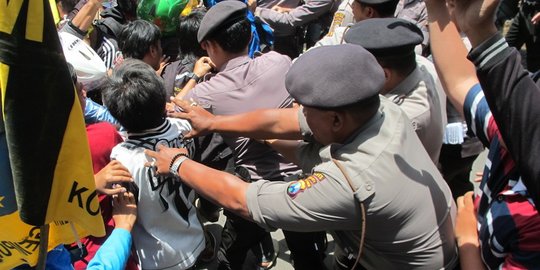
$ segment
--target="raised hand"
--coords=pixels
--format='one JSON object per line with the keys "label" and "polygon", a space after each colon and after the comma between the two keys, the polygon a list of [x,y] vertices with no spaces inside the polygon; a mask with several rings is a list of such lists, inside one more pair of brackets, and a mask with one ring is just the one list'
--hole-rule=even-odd
{"label": "raised hand", "polygon": [[208,73],[216,67],[215,65],[209,57],[202,57],[198,60],[197,60],[194,66],[193,73],[199,77],[203,77],[204,75]]}
{"label": "raised hand", "polygon": [[498,31],[494,23],[495,14],[499,1],[500,0],[446,0],[451,13],[453,14],[457,24],[462,31],[466,33],[474,47],[478,45]]}

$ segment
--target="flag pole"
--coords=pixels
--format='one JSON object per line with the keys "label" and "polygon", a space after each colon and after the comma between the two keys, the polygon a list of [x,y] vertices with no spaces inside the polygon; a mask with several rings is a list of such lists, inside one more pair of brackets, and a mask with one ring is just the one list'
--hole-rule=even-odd
{"label": "flag pole", "polygon": [[45,225],[40,226],[40,236],[39,255],[36,270],[45,270],[46,266],[47,252],[48,246],[49,228],[49,224],[45,224]]}

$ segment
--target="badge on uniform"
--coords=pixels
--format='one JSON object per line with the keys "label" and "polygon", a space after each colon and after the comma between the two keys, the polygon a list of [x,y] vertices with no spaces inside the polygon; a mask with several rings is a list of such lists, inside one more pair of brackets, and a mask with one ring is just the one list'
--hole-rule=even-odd
{"label": "badge on uniform", "polygon": [[315,173],[303,179],[295,181],[290,183],[287,189],[287,193],[290,197],[294,199],[300,192],[302,192],[308,188],[312,187],[315,184],[325,179],[325,178],[324,174],[317,172],[315,172]]}

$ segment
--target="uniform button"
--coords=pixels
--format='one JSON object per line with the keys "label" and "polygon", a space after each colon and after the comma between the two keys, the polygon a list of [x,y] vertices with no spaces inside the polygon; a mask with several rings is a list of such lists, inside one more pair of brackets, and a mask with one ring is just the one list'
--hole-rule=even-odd
{"label": "uniform button", "polygon": [[365,188],[367,191],[371,191],[372,189],[372,185],[370,184],[366,184]]}
{"label": "uniform button", "polygon": [[498,195],[497,197],[497,201],[502,202],[504,200],[505,196],[503,195]]}

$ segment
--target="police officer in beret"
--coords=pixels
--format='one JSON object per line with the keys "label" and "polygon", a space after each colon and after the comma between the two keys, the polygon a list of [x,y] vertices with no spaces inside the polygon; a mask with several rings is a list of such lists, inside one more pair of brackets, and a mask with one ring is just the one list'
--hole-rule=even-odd
{"label": "police officer in beret", "polygon": [[[184,93],[191,86],[195,86],[185,94],[183,100],[192,100],[207,105],[215,115],[237,114],[260,109],[292,107],[293,100],[285,88],[285,76],[291,65],[290,57],[274,52],[269,52],[251,59],[248,54],[248,45],[251,38],[250,26],[247,19],[247,5],[240,1],[221,1],[210,8],[200,23],[197,38],[203,49],[207,50],[209,57],[202,57],[194,66],[195,77],[203,77],[208,69],[198,68],[208,63],[215,66],[215,72],[206,76],[201,82],[192,77],[180,93]],[[218,255],[219,269],[238,269],[242,267],[247,253],[251,248],[258,250],[261,242],[264,249],[266,263],[263,259],[260,265],[264,267],[274,262],[277,255],[274,251],[270,234],[256,224],[236,216],[228,211],[224,211],[227,220],[222,231],[222,239]],[[297,166],[287,161],[271,147],[245,137],[237,136],[223,136],[223,140],[233,151],[235,170],[245,170],[250,181],[267,180],[283,181],[285,177],[298,174],[300,170]],[[305,233],[283,231],[289,249],[294,257],[294,265],[296,269],[318,270],[324,268],[324,252],[326,235],[325,231]]]}
{"label": "police officer in beret", "polygon": [[414,50],[416,45],[421,44],[423,37],[421,30],[413,23],[406,20],[395,18],[376,18],[362,21],[352,26],[343,39],[348,43],[360,45],[374,55],[386,74],[386,82],[380,93],[400,107],[410,119],[413,127],[426,150],[436,165],[438,161],[443,139],[443,133],[446,119],[445,114],[445,108],[441,107],[441,101],[434,81],[427,69],[423,66],[417,65],[416,55]]}
{"label": "police officer in beret", "polygon": [[280,228],[296,231],[330,230],[336,242],[336,267],[343,269],[452,269],[458,261],[453,231],[454,205],[450,191],[426,152],[417,150],[422,147],[405,114],[399,107],[379,94],[385,83],[384,72],[372,55],[360,46],[346,44],[318,48],[308,51],[293,64],[287,75],[286,88],[301,106],[287,109],[261,110],[239,115],[214,116],[201,108],[180,100],[174,100],[184,111],[171,115],[189,120],[194,128],[187,136],[193,136],[213,132],[242,135],[260,139],[278,138],[283,140],[268,140],[264,141],[298,164],[307,175],[293,182],[279,182],[261,181],[246,183],[234,176],[208,168],[187,158],[185,149],[160,147],[157,152],[147,150],[147,155],[156,161],[146,166],[155,165],[157,173],[178,175],[179,179],[207,198],[269,230]]}
{"label": "police officer in beret", "polygon": [[[342,3],[347,3],[348,9],[351,9],[353,22],[358,22],[372,18],[388,18],[393,17],[399,0],[343,0]],[[328,34],[314,45],[314,47],[342,44],[344,35],[353,24],[352,22],[347,24],[342,23],[338,22],[332,22],[332,24]],[[343,13],[343,20],[348,20]],[[335,16],[340,16],[338,12]]]}

